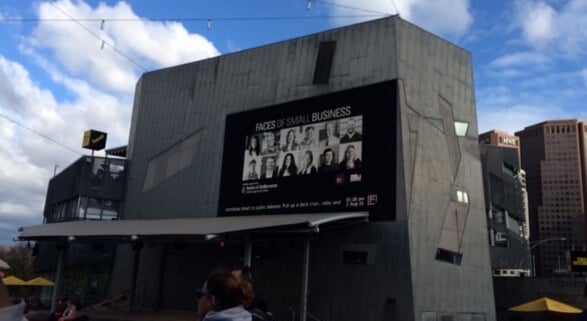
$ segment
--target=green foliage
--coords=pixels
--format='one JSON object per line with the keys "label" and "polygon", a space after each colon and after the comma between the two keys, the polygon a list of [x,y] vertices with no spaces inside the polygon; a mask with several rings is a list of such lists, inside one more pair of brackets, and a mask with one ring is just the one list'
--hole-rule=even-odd
{"label": "green foliage", "polygon": [[35,277],[34,268],[34,259],[32,255],[32,251],[25,245],[18,245],[11,247],[0,247],[0,258],[6,262],[11,266],[11,269],[7,271],[6,276],[13,275],[26,281]]}

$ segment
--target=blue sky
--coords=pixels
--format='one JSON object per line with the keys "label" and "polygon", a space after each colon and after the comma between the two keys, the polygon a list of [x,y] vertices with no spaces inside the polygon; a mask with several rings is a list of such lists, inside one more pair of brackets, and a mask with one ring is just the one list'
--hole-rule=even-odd
{"label": "blue sky", "polygon": [[0,245],[11,245],[18,227],[40,224],[47,186],[56,166],[61,170],[87,152],[80,148],[83,132],[89,128],[109,132],[108,148],[127,144],[135,83],[143,72],[194,61],[260,46],[384,16],[399,13],[401,17],[470,51],[473,57],[477,107],[480,132],[498,128],[513,133],[525,127],[545,120],[574,118],[587,119],[587,0],[514,0],[510,1],[426,0],[310,0],[185,0],[73,1],[69,0],[47,1],[3,0],[0,7]]}

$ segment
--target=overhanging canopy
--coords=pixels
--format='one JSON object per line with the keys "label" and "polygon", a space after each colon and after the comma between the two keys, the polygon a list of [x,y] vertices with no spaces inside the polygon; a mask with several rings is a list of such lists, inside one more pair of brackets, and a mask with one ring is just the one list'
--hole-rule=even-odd
{"label": "overhanging canopy", "polygon": [[52,286],[56,285],[51,281],[42,277],[38,277],[33,279],[32,279],[25,282],[25,285],[30,286],[41,286],[43,287],[48,286]]}
{"label": "overhanging canopy", "polygon": [[26,282],[23,280],[17,277],[13,276],[9,276],[2,279],[3,283],[8,286],[17,286],[26,285]]}
{"label": "overhanging canopy", "polygon": [[582,310],[558,301],[551,299],[547,297],[545,297],[532,301],[513,307],[509,309],[510,311],[521,312],[552,312],[565,313],[578,314],[582,312]]}
{"label": "overhanging canopy", "polygon": [[368,212],[353,212],[349,213],[298,214],[278,215],[238,216],[226,217],[186,218],[143,220],[88,221],[75,221],[45,224],[21,228],[19,238],[21,240],[44,240],[77,239],[141,237],[190,236],[217,234],[232,232],[256,230],[263,230],[280,227],[299,227],[317,229],[321,224],[357,219],[368,219]]}

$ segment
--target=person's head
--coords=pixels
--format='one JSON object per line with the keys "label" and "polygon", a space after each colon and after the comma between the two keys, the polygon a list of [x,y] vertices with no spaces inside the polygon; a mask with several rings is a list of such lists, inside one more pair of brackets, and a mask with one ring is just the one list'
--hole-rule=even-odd
{"label": "person's head", "polygon": [[275,143],[275,134],[271,132],[266,132],[264,136],[265,136],[266,146],[269,147],[273,147]]}
{"label": "person's head", "polygon": [[220,311],[242,305],[245,301],[245,294],[241,285],[241,283],[229,270],[218,270],[211,273],[204,284],[202,288],[198,293],[198,314],[203,318],[209,311]]}
{"label": "person's head", "polygon": [[272,171],[275,167],[275,161],[273,157],[268,157],[266,160],[266,170],[268,171]]}
{"label": "person's head", "polygon": [[259,144],[259,138],[257,136],[253,135],[250,139],[250,143],[249,145],[250,149],[254,149],[258,148]]}
{"label": "person's head", "polygon": [[352,118],[347,121],[347,133],[352,134],[355,132],[356,120]]}
{"label": "person's head", "polygon": [[243,306],[248,307],[252,304],[255,298],[252,281],[252,277],[250,269],[248,266],[244,266],[233,269],[231,273],[235,277],[241,282],[241,286],[243,290],[244,296]]}
{"label": "person's head", "polygon": [[305,152],[303,158],[304,165],[307,166],[311,165],[313,162],[313,153],[309,150]]}
{"label": "person's head", "polygon": [[345,150],[345,159],[348,160],[354,160],[355,158],[355,147],[352,145],[348,145],[346,149]]}
{"label": "person's head", "polygon": [[249,171],[254,172],[256,168],[256,163],[257,163],[255,159],[253,159],[248,163]]}
{"label": "person's head", "polygon": [[305,128],[305,139],[308,140],[312,139],[313,137],[314,128],[313,126],[309,126]]}
{"label": "person's head", "polygon": [[324,162],[326,165],[330,165],[333,163],[334,157],[334,152],[332,149],[328,148],[323,153],[324,158]]}
{"label": "person's head", "polygon": [[294,159],[293,154],[289,153],[285,155],[283,165],[284,163],[284,167],[288,168],[292,165],[294,164]]}
{"label": "person's head", "polygon": [[76,303],[76,300],[72,298],[68,298],[66,301],[66,305],[69,307],[78,305]]}
{"label": "person's head", "polygon": [[330,122],[327,122],[325,126],[326,135],[327,137],[331,137],[334,136],[335,130],[335,128],[334,123]]}
{"label": "person's head", "polygon": [[251,281],[252,277],[250,267],[245,265],[246,266],[243,266],[232,269],[231,273],[234,276],[240,281],[244,280],[248,280]]}
{"label": "person's head", "polygon": [[292,129],[290,129],[287,134],[286,139],[286,143],[289,144],[294,143],[295,141],[295,131]]}

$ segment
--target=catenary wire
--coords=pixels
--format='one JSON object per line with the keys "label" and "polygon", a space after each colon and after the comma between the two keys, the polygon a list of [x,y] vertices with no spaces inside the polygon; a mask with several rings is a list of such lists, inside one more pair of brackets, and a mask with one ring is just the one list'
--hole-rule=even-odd
{"label": "catenary wire", "polygon": [[59,141],[39,132],[34,130],[19,122],[5,115],[0,113],[0,117],[1,117],[25,129],[41,137],[54,143],[79,155],[83,155],[83,154],[76,150],[60,142]]}
{"label": "catenary wire", "polygon": [[[117,53],[144,71],[147,71],[144,67],[109,43],[99,35],[80,22],[128,22],[151,21],[204,21],[209,23],[211,21],[261,21],[292,20],[332,19],[335,18],[366,18],[390,15],[387,13],[378,11],[370,10],[319,0],[313,0],[314,2],[367,12],[371,14],[355,15],[331,15],[309,16],[275,16],[253,17],[227,17],[205,18],[191,17],[193,18],[182,18],[178,17],[170,18],[115,18],[111,19],[105,18],[75,18],[51,2],[48,3],[68,18],[41,19],[39,18],[0,18],[0,22],[39,22],[43,21],[54,22],[74,22],[102,42],[102,46],[107,45]],[[78,151],[48,136],[36,131],[13,119],[0,113],[0,116],[13,123],[35,134],[75,153],[81,155]]]}
{"label": "catenary wire", "polygon": [[384,12],[375,10],[365,9],[347,5],[340,4],[332,2],[320,0],[311,0],[317,3],[320,3],[333,6],[360,11],[367,12],[374,14],[381,15],[391,15],[388,13]]}
{"label": "catenary wire", "polygon": [[352,15],[327,15],[305,16],[273,16],[251,17],[210,17],[206,18],[198,17],[177,17],[155,18],[76,18],[78,19],[69,18],[0,18],[0,23],[3,22],[68,22],[72,21],[77,22],[100,22],[104,21],[109,22],[137,22],[160,21],[196,22],[219,21],[277,21],[281,20],[285,21],[290,20],[313,20],[322,19],[345,18],[359,18],[380,17],[390,15],[382,12],[373,12],[372,14]]}
{"label": "catenary wire", "polygon": [[106,41],[101,36],[90,29],[88,28],[76,19],[60,8],[55,5],[51,2],[49,2],[52,6],[58,10],[72,21],[76,23],[85,30],[97,38],[102,41],[102,47],[105,44],[112,48],[114,51],[144,71],[147,71],[147,69],[128,56],[111,44]]}

